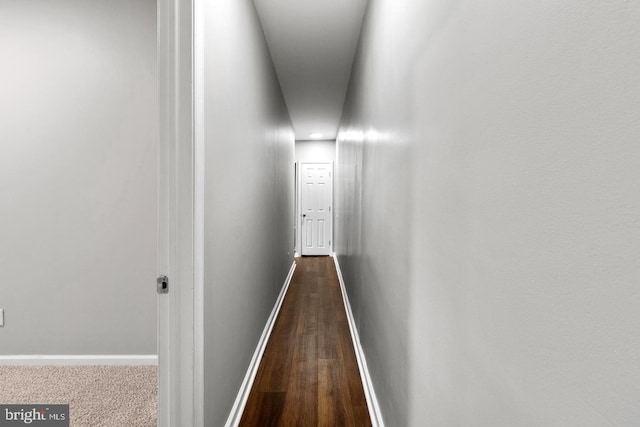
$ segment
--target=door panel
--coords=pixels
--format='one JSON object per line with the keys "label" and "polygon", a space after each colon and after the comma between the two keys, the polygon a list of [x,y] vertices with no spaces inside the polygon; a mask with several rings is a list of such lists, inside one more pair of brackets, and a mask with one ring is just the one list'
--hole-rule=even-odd
{"label": "door panel", "polygon": [[300,211],[302,217],[301,222],[303,230],[301,234],[302,238],[301,255],[330,255],[331,250],[332,220],[331,204],[332,200],[332,164],[322,164],[302,163],[300,167],[301,171],[301,186],[302,190]]}

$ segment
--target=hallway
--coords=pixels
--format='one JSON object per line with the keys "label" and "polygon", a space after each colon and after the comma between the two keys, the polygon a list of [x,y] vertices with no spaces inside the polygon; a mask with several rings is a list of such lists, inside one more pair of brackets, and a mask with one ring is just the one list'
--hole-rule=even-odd
{"label": "hallway", "polygon": [[[567,427],[640,426],[640,5],[640,1],[565,0],[560,2],[445,0],[216,0],[19,0],[0,2],[0,145],[0,364],[158,365],[158,426],[163,427],[236,427],[240,425],[346,425],[369,421],[373,427]],[[323,181],[322,197],[310,197],[309,163],[331,164],[331,188]],[[296,258],[304,249],[302,235],[334,258]],[[324,214],[322,228],[300,209],[306,199]],[[348,327],[339,291],[343,288]]]}
{"label": "hallway", "polygon": [[370,421],[336,271],[332,257],[305,257],[296,259],[297,267],[268,343],[262,360],[240,425],[244,427],[255,426],[371,426]]}

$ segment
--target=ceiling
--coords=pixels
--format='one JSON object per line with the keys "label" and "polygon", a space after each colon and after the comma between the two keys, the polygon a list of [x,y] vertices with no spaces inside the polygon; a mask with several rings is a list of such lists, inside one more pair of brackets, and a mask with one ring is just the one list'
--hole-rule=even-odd
{"label": "ceiling", "polygon": [[254,0],[294,128],[296,140],[323,139],[335,139],[339,124],[354,57],[368,0]]}

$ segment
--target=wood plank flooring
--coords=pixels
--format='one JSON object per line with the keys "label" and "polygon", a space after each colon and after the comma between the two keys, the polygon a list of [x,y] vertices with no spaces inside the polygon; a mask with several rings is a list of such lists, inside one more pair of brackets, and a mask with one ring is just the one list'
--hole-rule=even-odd
{"label": "wood plank flooring", "polygon": [[297,267],[269,340],[240,423],[240,427],[265,426],[301,426],[305,427],[322,426],[371,426],[369,416],[334,263],[332,257],[305,257],[296,259]]}

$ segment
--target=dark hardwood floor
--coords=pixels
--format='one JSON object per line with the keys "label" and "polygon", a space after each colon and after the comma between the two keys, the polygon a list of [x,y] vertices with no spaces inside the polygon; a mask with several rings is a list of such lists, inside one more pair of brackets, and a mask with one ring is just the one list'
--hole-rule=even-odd
{"label": "dark hardwood floor", "polygon": [[240,426],[305,426],[371,426],[367,407],[333,259],[329,257],[305,257],[296,259],[297,265],[293,278],[270,337],[247,403]]}

